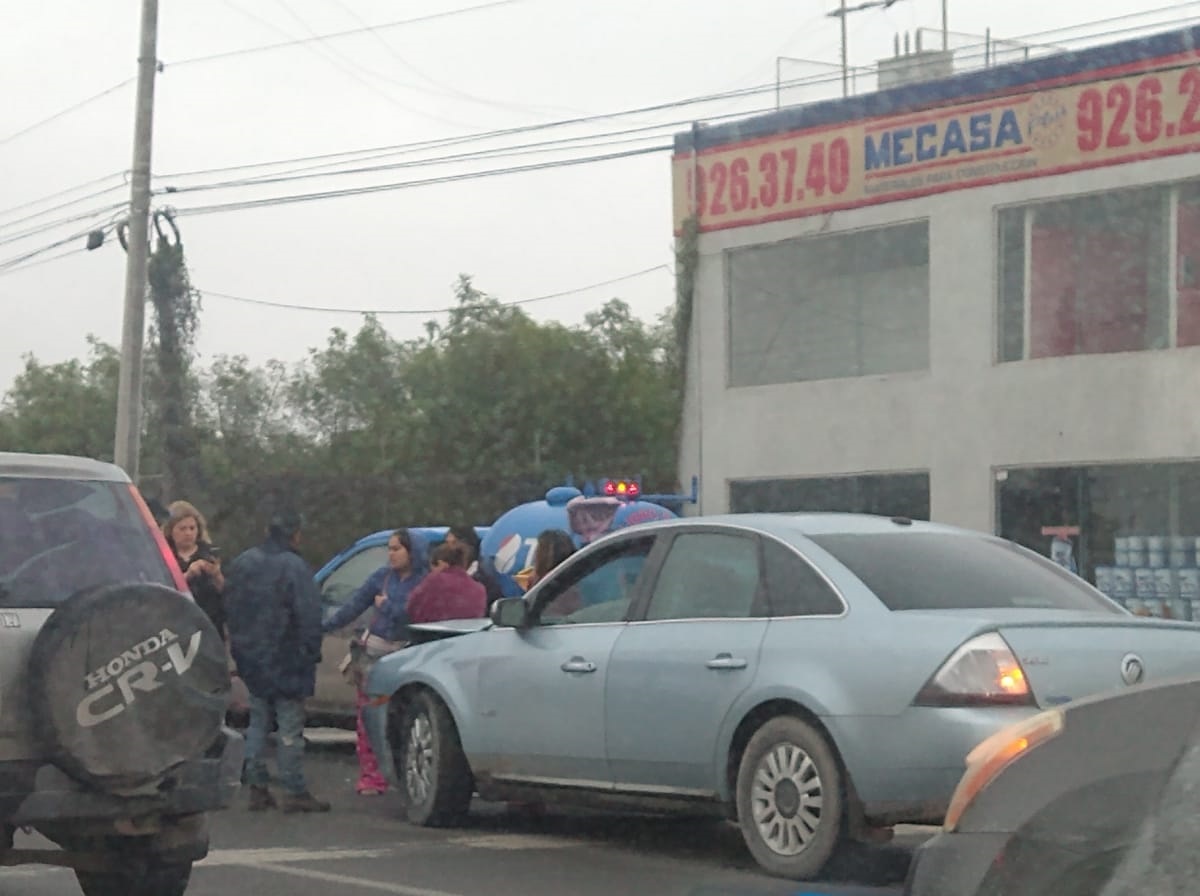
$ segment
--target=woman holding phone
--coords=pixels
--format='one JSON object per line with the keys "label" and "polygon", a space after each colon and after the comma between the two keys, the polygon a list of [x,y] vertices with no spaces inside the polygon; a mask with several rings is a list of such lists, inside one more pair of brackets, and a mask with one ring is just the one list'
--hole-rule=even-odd
{"label": "woman holding phone", "polygon": [[196,603],[208,616],[223,638],[227,638],[222,596],[224,581],[218,550],[211,544],[205,518],[194,506],[185,501],[176,501],[168,507],[169,515],[162,528],[165,536],[186,579]]}

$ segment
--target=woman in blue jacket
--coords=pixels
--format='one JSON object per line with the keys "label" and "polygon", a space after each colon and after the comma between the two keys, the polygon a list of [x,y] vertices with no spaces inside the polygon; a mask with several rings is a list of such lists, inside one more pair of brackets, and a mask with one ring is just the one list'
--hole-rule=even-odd
{"label": "woman in blue jacket", "polygon": [[[428,550],[424,539],[406,529],[398,529],[388,538],[388,564],[374,572],[345,604],[324,622],[323,631],[327,633],[344,628],[374,606],[375,610],[361,645],[368,663],[404,646],[408,639],[408,619],[406,606],[409,595],[424,577],[428,569]],[[388,782],[380,771],[377,758],[371,748],[362,718],[362,708],[367,700],[364,690],[365,669],[354,666],[358,713],[357,734],[357,751],[360,767],[360,776],[357,786],[358,794],[371,796],[385,793]]]}

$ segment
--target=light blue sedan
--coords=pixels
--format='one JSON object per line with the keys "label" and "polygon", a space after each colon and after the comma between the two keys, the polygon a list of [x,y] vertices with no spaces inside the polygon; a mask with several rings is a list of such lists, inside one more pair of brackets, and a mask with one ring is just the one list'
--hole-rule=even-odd
{"label": "light blue sedan", "polygon": [[1047,560],[1000,538],[939,525],[856,514],[706,516],[642,525],[613,534],[580,551],[520,599],[498,601],[491,618],[417,627],[424,642],[383,659],[371,673],[366,721],[378,755],[400,787],[410,821],[425,825],[454,825],[467,814],[472,796],[690,812],[707,807],[737,819],[751,853],[766,871],[796,880],[816,877],[843,839],[871,839],[894,823],[940,823],[972,748],[1001,727],[1045,707],[1126,685],[1134,668],[1139,680],[1200,673],[1200,625],[1134,617],[1082,580]]}

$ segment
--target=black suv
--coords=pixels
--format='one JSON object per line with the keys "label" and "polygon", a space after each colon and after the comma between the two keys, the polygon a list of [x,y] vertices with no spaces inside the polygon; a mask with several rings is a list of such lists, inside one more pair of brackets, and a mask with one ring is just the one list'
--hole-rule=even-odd
{"label": "black suv", "polygon": [[[0,826],[0,862],[53,864],[74,868],[85,896],[182,896],[194,864],[208,852],[207,812],[229,806],[239,786],[243,752],[242,738],[223,725],[231,684],[223,639],[192,600],[174,558],[139,493],[120,468],[75,457],[0,453]],[[14,836],[19,828],[36,829],[62,849],[15,849]]]}

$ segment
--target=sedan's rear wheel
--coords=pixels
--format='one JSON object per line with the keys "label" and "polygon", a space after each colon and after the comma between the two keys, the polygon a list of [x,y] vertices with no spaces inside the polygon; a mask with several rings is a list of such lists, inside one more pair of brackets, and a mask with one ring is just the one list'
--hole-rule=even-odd
{"label": "sedan's rear wheel", "polygon": [[836,759],[825,737],[812,726],[796,717],[782,716],[769,720],[752,736],[742,756],[738,772],[736,792],[739,822],[744,839],[757,862],[772,875],[798,880],[810,879],[820,873],[837,847],[843,828],[844,804],[842,775]]}

